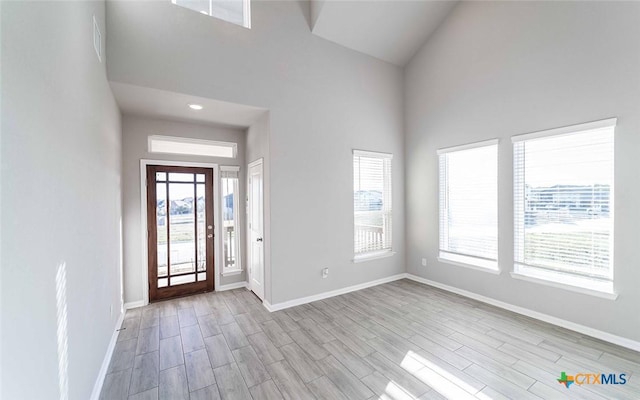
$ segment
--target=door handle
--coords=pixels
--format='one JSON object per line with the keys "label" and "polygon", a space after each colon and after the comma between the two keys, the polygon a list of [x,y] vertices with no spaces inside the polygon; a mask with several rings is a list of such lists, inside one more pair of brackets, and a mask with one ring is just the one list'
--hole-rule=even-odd
{"label": "door handle", "polygon": [[263,240],[263,238],[261,237],[259,238],[257,238],[256,241],[258,242],[262,242]]}

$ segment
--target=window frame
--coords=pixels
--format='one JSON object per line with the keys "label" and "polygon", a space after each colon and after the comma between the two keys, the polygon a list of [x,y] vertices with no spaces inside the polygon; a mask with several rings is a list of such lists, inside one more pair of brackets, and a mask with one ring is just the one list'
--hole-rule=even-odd
{"label": "window frame", "polygon": [[[220,226],[221,237],[220,241],[221,249],[221,275],[224,276],[240,274],[244,271],[242,260],[242,247],[240,229],[240,186],[240,166],[220,166],[220,186],[219,197],[220,205]],[[224,210],[225,208],[223,187],[225,179],[232,179],[236,181],[233,184],[234,188],[233,205],[233,216],[235,236],[235,253],[236,265],[232,268],[227,267],[225,261],[225,251]],[[224,177],[224,172],[234,172],[238,175],[235,177]]]}
{"label": "window frame", "polygon": [[[147,139],[148,152],[152,154],[186,155],[211,158],[236,158],[238,153],[238,145],[234,142],[227,142],[193,138],[158,135],[149,135]],[[196,148],[217,147],[231,150],[231,156],[207,154],[198,151],[176,150],[166,149],[158,150],[153,148],[155,143],[167,145],[171,143],[181,145],[190,145]]]}
{"label": "window frame", "polygon": [[[513,231],[514,260],[512,277],[518,279],[537,283],[614,300],[618,297],[614,290],[614,271],[615,267],[614,258],[615,220],[614,214],[615,202],[615,130],[617,123],[617,117],[601,120],[519,135],[511,136],[513,153],[513,192],[514,220]],[[521,167],[518,167],[519,159],[517,145],[533,140],[579,134],[606,128],[611,129],[612,153],[612,165],[608,204],[610,223],[608,279],[567,271],[558,270],[525,264],[524,259],[520,256],[520,252],[524,252],[524,242],[520,243],[519,239],[523,241],[525,236],[524,227],[524,212],[519,204],[524,202],[524,193],[526,170],[524,164],[520,162]]]}
{"label": "window frame", "polygon": [[[440,262],[473,269],[494,274],[500,274],[499,261],[499,241],[498,237],[499,229],[499,210],[498,206],[499,192],[499,144],[500,140],[496,138],[462,145],[443,148],[437,150],[438,162],[438,211],[439,215],[438,246],[438,261]],[[442,168],[442,157],[452,153],[481,148],[485,147],[495,147],[496,155],[495,163],[496,169],[495,179],[496,187],[496,221],[495,225],[496,231],[496,260],[475,255],[459,253],[443,248],[443,243],[445,239],[443,236],[446,216],[444,216],[445,208],[443,202],[444,193],[449,191],[447,190],[449,182],[448,179],[444,182],[442,180],[443,173]]]}
{"label": "window frame", "polygon": [[[355,179],[352,183],[352,197],[353,215],[354,219],[352,224],[353,230],[353,252],[354,256],[352,260],[353,264],[392,256],[396,254],[393,248],[393,206],[392,202],[393,192],[393,187],[392,183],[393,179],[393,153],[378,152],[353,149],[352,156],[352,177],[355,178],[355,163],[356,157],[363,158],[383,159],[383,169],[382,173],[383,181],[383,205],[380,211],[382,217],[388,221],[388,232],[384,231],[385,224],[383,223],[383,234],[386,239],[388,235],[388,246],[380,249],[358,252],[356,248],[356,214],[354,193],[355,185]],[[385,174],[386,162],[389,162],[389,175]]]}
{"label": "window frame", "polygon": [[[214,15],[212,5],[215,0],[207,0],[209,4],[209,8],[208,12],[200,11],[200,13],[229,23],[249,29],[251,29],[251,0],[242,0],[243,6],[243,21],[241,25],[233,21],[230,21],[218,15]],[[196,9],[190,8],[178,3],[177,0],[171,0],[172,4],[195,12],[199,12]]]}

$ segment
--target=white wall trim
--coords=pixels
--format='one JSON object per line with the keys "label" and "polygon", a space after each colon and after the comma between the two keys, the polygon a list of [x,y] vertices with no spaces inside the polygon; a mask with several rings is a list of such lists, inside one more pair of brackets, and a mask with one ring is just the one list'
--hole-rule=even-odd
{"label": "white wall trim", "polygon": [[454,293],[488,304],[545,322],[611,343],[640,352],[640,342],[612,334],[559,318],[518,306],[514,305],[481,295],[434,281],[411,274],[406,274],[406,278],[421,283],[448,291]]}
{"label": "white wall trim", "polygon": [[356,157],[364,157],[379,158],[392,160],[393,158],[393,154],[384,152],[368,151],[363,150],[353,149],[353,156]]}
{"label": "white wall trim", "polygon": [[237,282],[224,285],[220,285],[216,291],[223,291],[236,289],[241,288],[245,288],[248,286],[246,281],[240,281],[242,282]]}
{"label": "white wall trim", "polygon": [[266,309],[271,312],[277,311],[304,304],[344,294],[363,289],[394,281],[406,278],[406,273],[399,274],[379,279],[363,283],[350,286],[340,289],[334,290],[296,299],[286,301],[280,303],[272,304],[265,300],[263,304]]}
{"label": "white wall trim", "polygon": [[108,370],[115,347],[120,329],[122,325],[124,318],[124,312],[120,314],[118,319],[110,341],[104,358],[102,364],[95,382],[93,390],[90,399],[93,400],[99,400],[101,392]]}
{"label": "white wall trim", "polygon": [[447,153],[465,150],[495,145],[499,145],[499,139],[495,139],[485,140],[483,141],[454,146],[443,148],[437,150],[437,155],[442,155]]}
{"label": "white wall trim", "polygon": [[618,294],[613,292],[608,292],[581,286],[577,286],[578,282],[574,285],[570,283],[563,282],[560,278],[556,281],[540,278],[520,272],[509,272],[512,278],[544,285],[554,287],[579,293],[615,301],[618,297]]}
{"label": "white wall trim", "polygon": [[143,300],[139,300],[139,301],[124,303],[123,307],[125,311],[127,310],[145,306],[146,305],[144,301]]}
{"label": "white wall trim", "polygon": [[514,136],[511,139],[513,143],[545,137],[559,135],[570,134],[590,130],[615,127],[617,123],[617,117],[606,119],[584,123],[567,126],[535,132],[522,134]]}
{"label": "white wall trim", "polygon": [[351,263],[360,263],[379,259],[386,258],[394,256],[396,252],[389,249],[388,250],[378,251],[365,253],[361,253],[354,256]]}
{"label": "white wall trim", "polygon": [[[141,221],[142,279],[142,306],[149,304],[148,248],[147,241],[147,210],[146,167],[149,165],[178,166],[208,168],[213,169],[213,183],[214,191],[213,195],[214,207],[214,220],[221,215],[219,200],[217,200],[215,196],[220,187],[219,181],[218,164],[213,163],[187,162],[167,160],[140,159],[140,181]],[[218,290],[220,277],[219,269],[222,262],[222,258],[220,248],[220,239],[214,241],[214,290]],[[222,238],[222,229],[221,224],[215,224],[214,232],[216,237]],[[128,304],[136,304],[140,301],[136,301]]]}

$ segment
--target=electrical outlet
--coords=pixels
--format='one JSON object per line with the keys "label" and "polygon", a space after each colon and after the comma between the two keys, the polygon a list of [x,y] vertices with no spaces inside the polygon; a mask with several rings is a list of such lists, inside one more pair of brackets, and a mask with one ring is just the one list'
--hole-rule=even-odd
{"label": "electrical outlet", "polygon": [[328,277],[329,270],[328,268],[324,268],[322,271],[322,277],[323,279]]}
{"label": "electrical outlet", "polygon": [[426,268],[427,264],[427,260],[426,258],[422,258],[422,266],[425,266]]}

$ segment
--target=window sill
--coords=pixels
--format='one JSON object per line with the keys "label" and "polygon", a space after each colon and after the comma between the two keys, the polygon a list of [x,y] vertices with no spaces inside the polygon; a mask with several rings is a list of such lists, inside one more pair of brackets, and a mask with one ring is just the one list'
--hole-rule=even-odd
{"label": "window sill", "polygon": [[379,259],[390,257],[396,254],[396,252],[389,250],[388,251],[384,251],[367,253],[355,256],[352,260],[353,263],[358,263]]}
{"label": "window sill", "polygon": [[490,273],[496,275],[500,275],[501,273],[497,266],[497,261],[495,269],[490,267],[478,265],[473,263],[474,257],[464,256],[464,259],[470,262],[464,262],[448,258],[445,254],[440,253],[440,254],[437,258],[438,262],[444,263],[475,270]]}
{"label": "window sill", "polygon": [[238,275],[244,272],[244,270],[242,269],[236,269],[232,270],[229,270],[223,271],[221,275],[224,276],[229,276]]}
{"label": "window sill", "polygon": [[[611,300],[617,300],[618,294],[612,291],[589,288],[577,285],[570,277],[565,277],[563,282],[557,280],[551,280],[541,277],[541,275],[535,276],[531,274],[520,272],[510,272],[511,276],[516,279],[532,282],[575,292]],[[558,273],[553,275],[559,275]]]}

